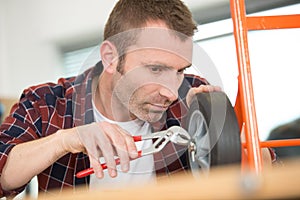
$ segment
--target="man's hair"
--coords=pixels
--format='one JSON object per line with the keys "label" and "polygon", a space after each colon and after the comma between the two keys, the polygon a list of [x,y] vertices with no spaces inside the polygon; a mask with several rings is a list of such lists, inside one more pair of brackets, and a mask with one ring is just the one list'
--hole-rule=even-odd
{"label": "man's hair", "polygon": [[194,32],[197,28],[192,18],[191,12],[181,0],[119,0],[112,11],[106,24],[104,32],[104,40],[108,39],[108,38],[131,29],[142,28],[149,21],[153,21],[160,20],[166,23],[167,27],[171,29],[181,33],[187,36],[193,36]]}
{"label": "man's hair", "polygon": [[104,40],[108,40],[112,42],[116,47],[118,51],[120,58],[120,63],[124,59],[123,55],[125,54],[127,48],[132,45],[137,41],[139,35],[140,29],[146,26],[147,22],[156,21],[161,21],[165,23],[169,29],[174,30],[181,39],[184,40],[181,36],[191,37],[197,29],[196,25],[192,18],[192,14],[185,4],[180,0],[119,0],[113,9],[105,26],[104,33]]}

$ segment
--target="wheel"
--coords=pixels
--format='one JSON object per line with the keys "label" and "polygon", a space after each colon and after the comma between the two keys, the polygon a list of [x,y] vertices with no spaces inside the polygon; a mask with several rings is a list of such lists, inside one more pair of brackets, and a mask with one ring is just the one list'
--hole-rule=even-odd
{"label": "wheel", "polygon": [[187,158],[189,167],[193,174],[198,176],[203,173],[209,172],[210,168],[214,166],[218,166],[228,164],[241,163],[241,149],[240,132],[236,116],[233,108],[225,93],[221,92],[214,92],[210,93],[200,93],[195,96],[191,104],[188,114],[186,124],[187,128],[186,129],[192,138],[187,153],[188,158]]}

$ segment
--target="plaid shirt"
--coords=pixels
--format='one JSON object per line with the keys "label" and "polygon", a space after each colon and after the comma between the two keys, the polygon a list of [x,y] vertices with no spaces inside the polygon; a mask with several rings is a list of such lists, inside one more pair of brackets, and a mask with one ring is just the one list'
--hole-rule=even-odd
{"label": "plaid shirt", "polygon": [[[66,129],[90,123],[94,121],[91,86],[93,77],[97,76],[103,71],[103,66],[100,61],[95,67],[89,69],[79,76],[66,79],[59,79],[57,84],[49,83],[31,87],[25,90],[22,95],[19,102],[13,106],[10,114],[5,120],[0,128],[0,173],[1,173],[10,151],[15,145],[45,137],[55,133],[60,129]],[[79,185],[86,185],[88,188],[89,177],[79,179],[74,176],[76,173],[89,167],[90,166],[88,156],[82,153],[74,154],[69,153],[58,160],[38,175],[39,191],[51,192],[51,189],[62,190],[66,188],[75,188]],[[187,109],[185,101],[185,97],[190,87],[195,87],[203,84],[207,84],[206,80],[193,75],[185,75],[185,78],[179,90],[179,99],[171,105],[160,121],[152,125],[155,131],[163,130],[174,125],[181,125],[187,113]],[[169,175],[187,169],[186,148],[169,143],[161,152],[154,154],[155,167],[157,175]],[[5,196],[17,194],[25,188],[24,186],[14,191],[3,191],[0,184],[0,196]],[[39,154],[44,152],[35,152]]]}

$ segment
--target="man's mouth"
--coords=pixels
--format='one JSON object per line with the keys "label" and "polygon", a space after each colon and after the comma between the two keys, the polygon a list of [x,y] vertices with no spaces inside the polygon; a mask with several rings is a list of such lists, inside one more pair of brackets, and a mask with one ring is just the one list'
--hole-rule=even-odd
{"label": "man's mouth", "polygon": [[154,103],[150,103],[151,109],[152,110],[162,111],[166,111],[168,109],[169,105],[161,104]]}

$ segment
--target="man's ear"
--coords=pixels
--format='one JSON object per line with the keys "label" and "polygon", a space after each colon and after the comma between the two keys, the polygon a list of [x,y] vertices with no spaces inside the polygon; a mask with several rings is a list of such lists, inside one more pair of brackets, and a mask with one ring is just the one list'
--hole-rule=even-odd
{"label": "man's ear", "polygon": [[101,46],[100,47],[100,52],[103,65],[105,70],[110,73],[114,73],[114,72],[116,69],[118,61],[118,55],[117,50],[115,46],[115,45],[110,42],[106,40],[107,41],[102,42]]}

